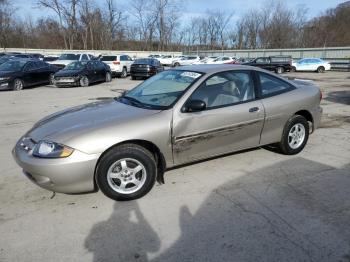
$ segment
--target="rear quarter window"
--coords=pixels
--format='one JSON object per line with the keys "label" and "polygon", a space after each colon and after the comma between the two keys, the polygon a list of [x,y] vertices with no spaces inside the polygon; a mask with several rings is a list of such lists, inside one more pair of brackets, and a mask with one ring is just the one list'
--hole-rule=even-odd
{"label": "rear quarter window", "polygon": [[276,95],[293,90],[294,89],[295,89],[292,85],[282,80],[266,73],[258,72],[261,95],[264,99],[264,97],[268,97]]}

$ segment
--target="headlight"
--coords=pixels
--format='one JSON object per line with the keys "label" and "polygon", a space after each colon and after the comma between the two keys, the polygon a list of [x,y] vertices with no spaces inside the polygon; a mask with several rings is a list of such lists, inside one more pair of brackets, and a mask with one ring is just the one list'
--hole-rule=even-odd
{"label": "headlight", "polygon": [[74,149],[64,145],[49,141],[40,141],[35,147],[33,151],[33,155],[37,157],[46,158],[64,158],[69,156],[73,153]]}
{"label": "headlight", "polygon": [[0,77],[0,81],[9,80],[11,78],[9,77]]}

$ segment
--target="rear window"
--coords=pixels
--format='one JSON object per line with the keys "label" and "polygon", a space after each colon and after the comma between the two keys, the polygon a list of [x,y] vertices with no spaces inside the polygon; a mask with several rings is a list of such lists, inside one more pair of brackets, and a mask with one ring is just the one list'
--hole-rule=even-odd
{"label": "rear window", "polygon": [[137,59],[136,61],[135,59],[135,64],[153,64],[153,61],[155,60],[151,59]]}
{"label": "rear window", "polygon": [[116,61],[117,60],[117,56],[102,56],[100,60],[103,61]]}

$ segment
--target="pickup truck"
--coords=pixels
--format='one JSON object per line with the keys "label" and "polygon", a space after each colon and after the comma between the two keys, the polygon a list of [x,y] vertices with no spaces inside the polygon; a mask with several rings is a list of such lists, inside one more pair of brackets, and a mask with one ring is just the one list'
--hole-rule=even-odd
{"label": "pickup truck", "polygon": [[248,65],[257,67],[276,72],[278,74],[280,74],[287,71],[291,71],[292,67],[292,58],[289,56],[271,56],[269,57],[259,57],[249,62],[241,63],[244,65]]}

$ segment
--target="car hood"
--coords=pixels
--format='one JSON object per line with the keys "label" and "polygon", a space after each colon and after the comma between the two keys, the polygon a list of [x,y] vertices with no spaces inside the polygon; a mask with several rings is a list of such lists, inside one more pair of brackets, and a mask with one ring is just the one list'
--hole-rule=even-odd
{"label": "car hood", "polygon": [[91,103],[71,108],[55,113],[44,118],[35,124],[33,127],[25,136],[31,137],[34,141],[49,140],[65,144],[69,146],[70,145],[69,140],[82,136],[91,132],[95,132],[107,128],[116,126],[128,122],[140,120],[147,116],[161,112],[158,110],[152,110],[140,108],[124,104],[112,99],[100,102]]}
{"label": "car hood", "polygon": [[18,74],[18,71],[0,71],[0,77],[10,77]]}
{"label": "car hood", "polygon": [[83,69],[79,70],[61,70],[56,73],[55,74],[56,77],[61,77],[76,76],[80,74],[85,70]]}

